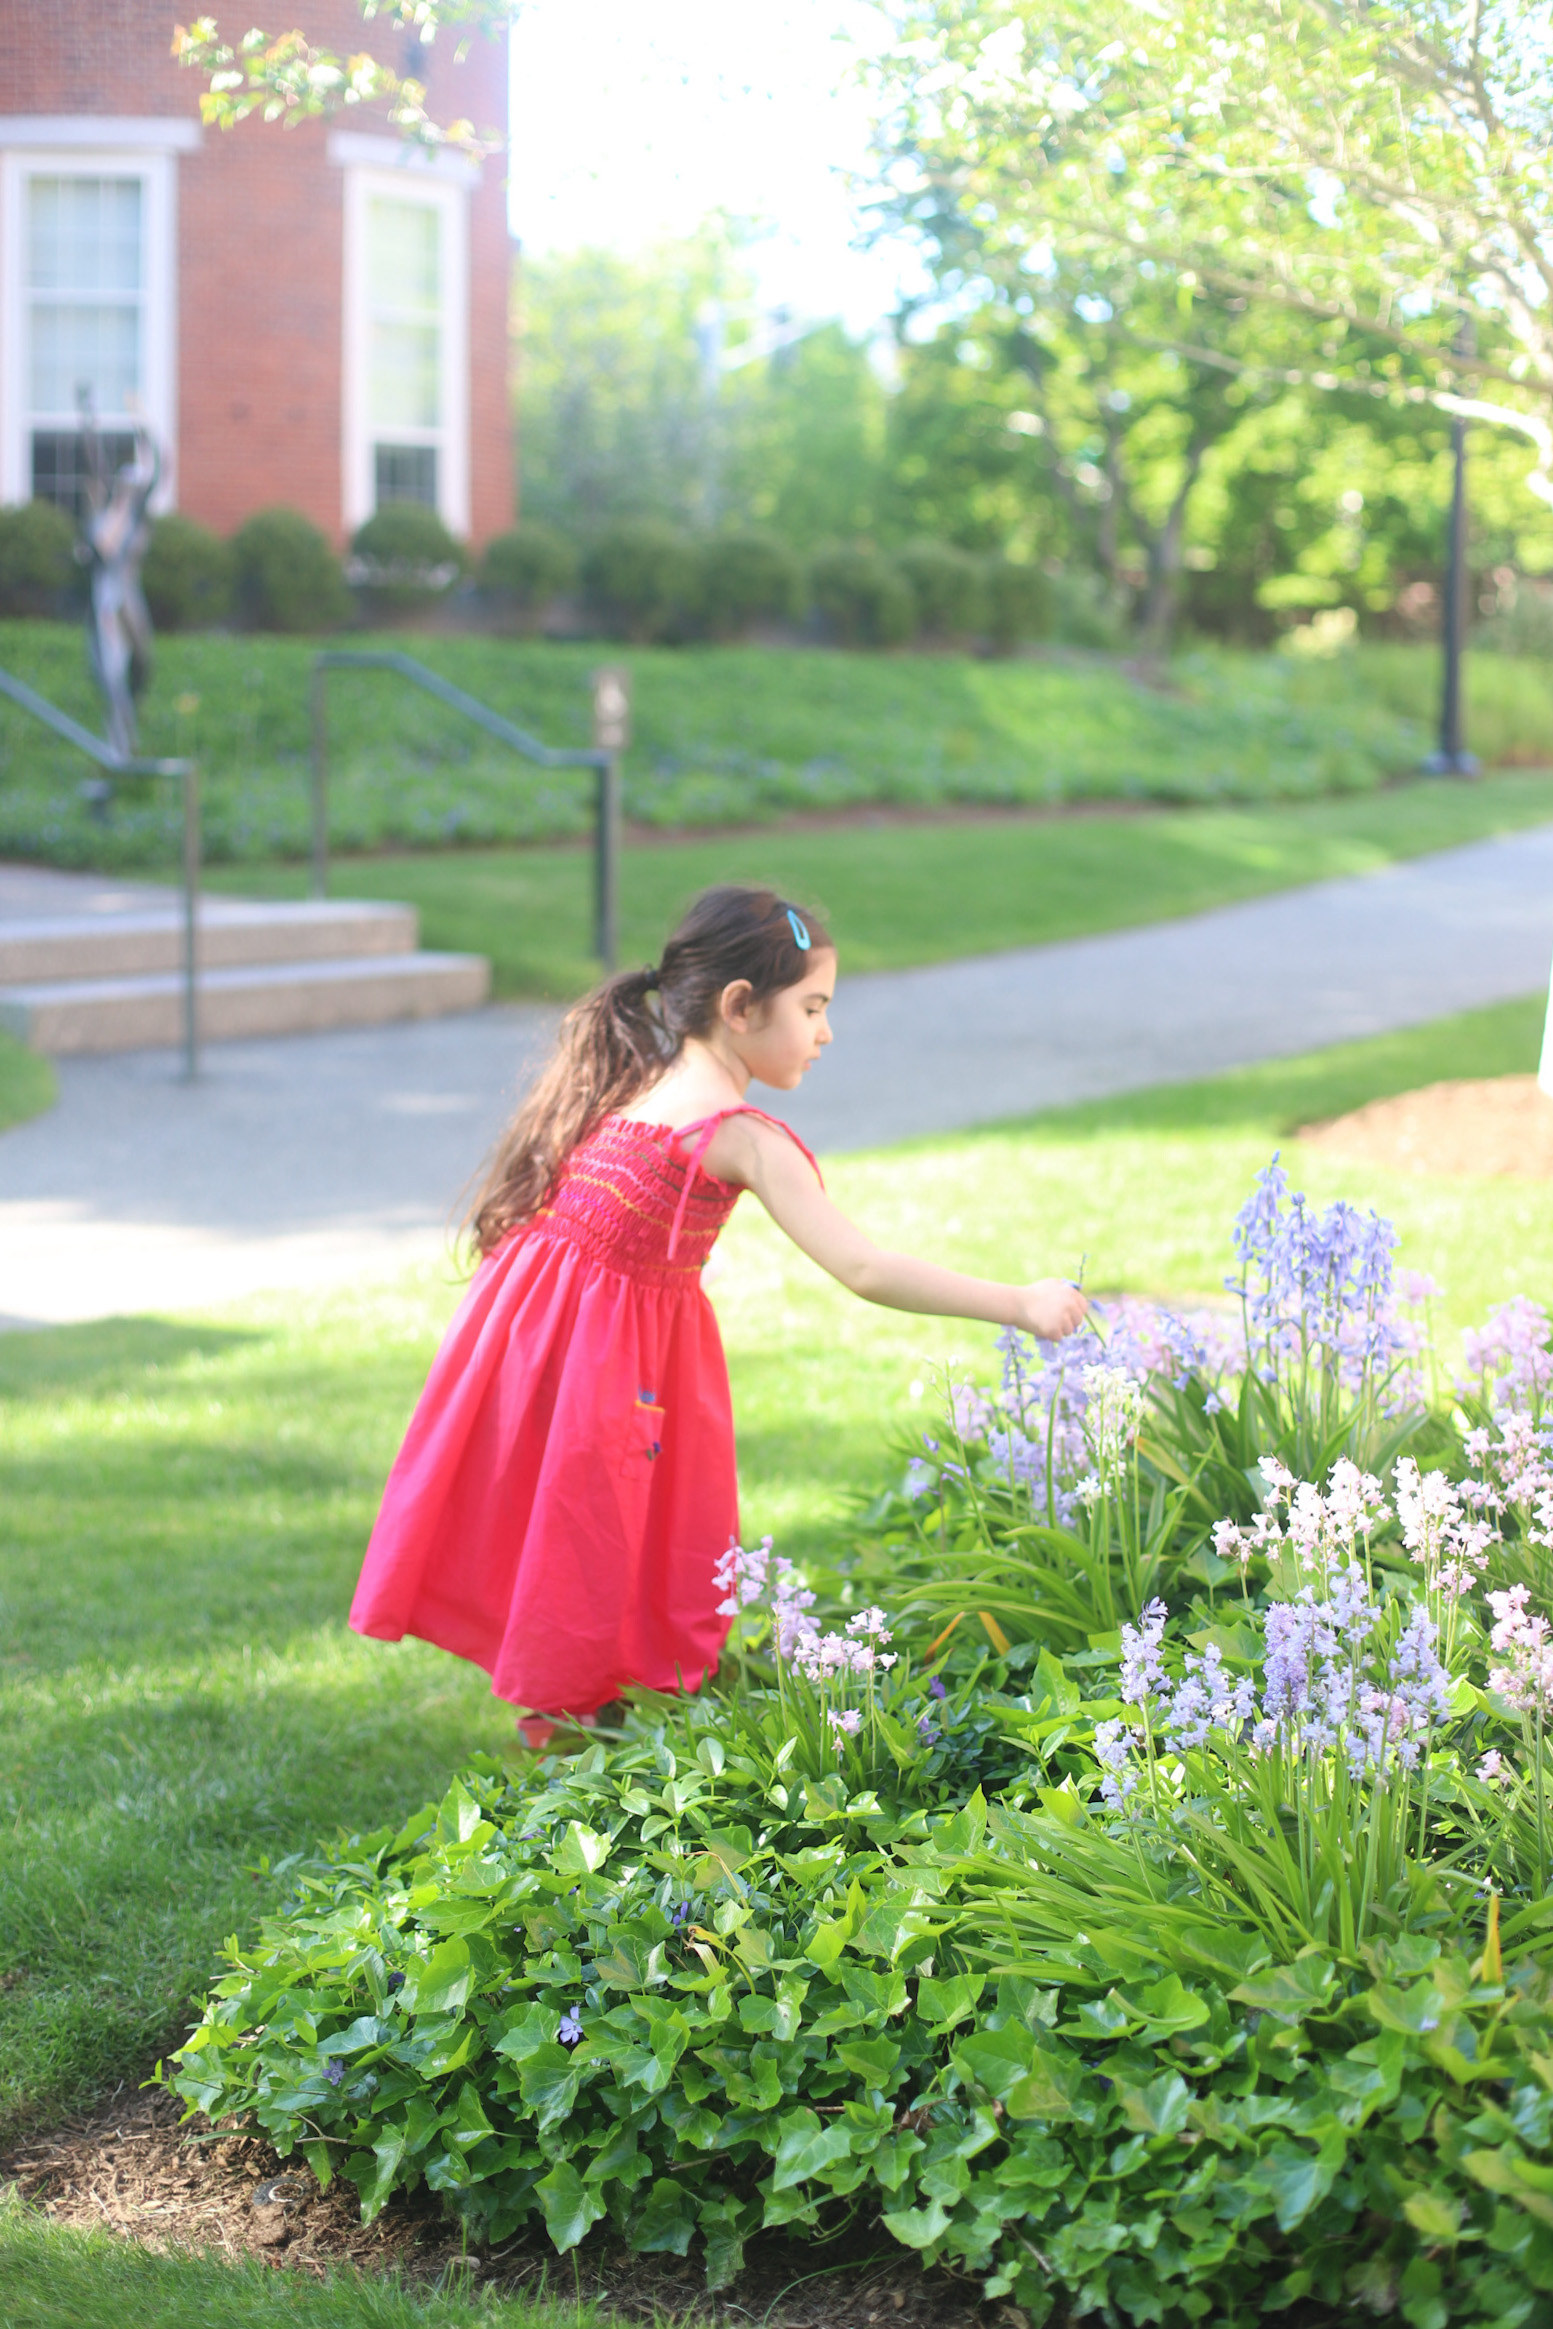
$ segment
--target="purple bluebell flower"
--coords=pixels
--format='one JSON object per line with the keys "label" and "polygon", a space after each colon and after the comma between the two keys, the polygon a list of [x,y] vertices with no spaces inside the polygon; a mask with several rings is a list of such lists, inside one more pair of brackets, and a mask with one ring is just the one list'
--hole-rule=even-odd
{"label": "purple bluebell flower", "polygon": [[1142,1704],[1159,1689],[1162,1678],[1162,1645],[1167,1616],[1166,1605],[1155,1598],[1145,1605],[1138,1626],[1124,1624],[1121,1630],[1122,1663],[1120,1695],[1128,1704]]}
{"label": "purple bluebell flower", "polygon": [[333,2086],[341,2085],[345,2074],[343,2062],[337,2057],[331,2057],[325,2062],[323,2075],[326,2081]]}
{"label": "purple bluebell flower", "polygon": [[1094,1751],[1104,1773],[1100,1790],[1103,1801],[1114,1811],[1125,1814],[1137,1786],[1137,1774],[1132,1762],[1129,1734],[1121,1722],[1112,1719],[1097,1726],[1094,1739]]}
{"label": "purple bluebell flower", "polygon": [[585,2035],[579,2006],[573,2005],[562,2014],[557,2033],[559,2042],[567,2046],[574,2046],[581,2042]]}
{"label": "purple bluebell flower", "polygon": [[1276,1383],[1288,1362],[1312,1363],[1332,1381],[1354,1392],[1366,1381],[1378,1387],[1417,1341],[1397,1312],[1391,1263],[1397,1237],[1391,1223],[1341,1202],[1318,1214],[1301,1192],[1291,1193],[1276,1154],[1236,1220],[1234,1241],[1241,1271],[1224,1282],[1244,1302],[1251,1364]]}
{"label": "purple bluebell flower", "polygon": [[929,1679],[928,1688],[930,1696],[941,1701],[947,1697],[947,1688],[940,1676],[935,1675]]}

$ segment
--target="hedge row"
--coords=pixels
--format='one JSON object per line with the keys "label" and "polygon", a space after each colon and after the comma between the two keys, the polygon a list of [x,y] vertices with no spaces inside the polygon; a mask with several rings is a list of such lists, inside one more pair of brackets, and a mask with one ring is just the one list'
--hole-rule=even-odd
{"label": "hedge row", "polygon": [[[482,592],[518,629],[537,629],[558,600],[580,591],[592,622],[607,633],[636,643],[741,637],[759,626],[809,621],[847,647],[888,647],[923,638],[1008,648],[1051,632],[1052,586],[1038,567],[922,541],[894,555],[840,545],[803,564],[781,541],[750,531],[695,537],[647,520],[620,523],[602,533],[583,555],[548,527],[525,525],[489,542],[474,574]],[[357,531],[343,566],[324,534],[299,512],[280,507],[255,513],[228,542],[176,511],[156,521],[143,570],[145,592],[158,628],[178,631],[229,623],[258,630],[305,633],[335,629],[350,619],[352,587],[372,615],[423,610],[454,589],[470,572],[467,555],[434,512],[419,505],[397,504],[380,511]],[[76,572],[72,522],[52,503],[34,502],[0,511],[0,616],[57,612]]]}

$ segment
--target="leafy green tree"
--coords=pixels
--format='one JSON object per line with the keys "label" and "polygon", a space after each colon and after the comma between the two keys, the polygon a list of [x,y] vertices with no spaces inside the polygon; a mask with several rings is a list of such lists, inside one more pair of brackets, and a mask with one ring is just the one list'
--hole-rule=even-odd
{"label": "leafy green tree", "polygon": [[525,515],[587,538],[617,519],[643,517],[704,531],[725,527],[764,531],[801,552],[876,529],[884,474],[889,398],[863,347],[830,323],[767,356],[753,356],[754,288],[737,226],[715,217],[697,235],[630,258],[591,249],[530,262],[521,281],[524,357],[518,419]]}
{"label": "leafy green tree", "polygon": [[726,515],[767,528],[801,552],[810,552],[843,537],[872,537],[878,534],[886,491],[891,397],[871,362],[868,348],[829,322],[763,361],[730,373],[721,384],[717,409],[725,448],[723,477]]}
{"label": "leafy green tree", "polygon": [[[934,238],[941,217],[975,221],[983,249],[1015,267],[1034,250],[1160,266],[1187,290],[1280,313],[1306,330],[1300,380],[1468,414],[1519,432],[1538,448],[1532,486],[1552,498],[1553,435],[1546,406],[1553,389],[1553,88],[1547,69],[1553,9],[1538,0],[1157,0],[907,0],[894,46],[876,70],[881,144],[894,216]],[[1184,357],[1194,344],[1195,299],[1173,335]],[[1476,319],[1475,346],[1460,329],[1464,316]]]}
{"label": "leafy green tree", "polygon": [[637,260],[590,249],[526,262],[521,279],[522,359],[519,430],[525,515],[586,537],[620,518],[650,517],[683,525],[705,517],[716,484],[713,417],[697,341],[698,321],[709,302],[744,290],[731,237],[716,220],[697,237],[663,245]]}

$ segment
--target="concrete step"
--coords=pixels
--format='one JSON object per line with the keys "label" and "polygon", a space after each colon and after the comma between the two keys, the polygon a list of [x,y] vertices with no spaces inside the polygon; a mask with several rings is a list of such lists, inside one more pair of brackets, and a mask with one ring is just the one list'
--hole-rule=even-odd
{"label": "concrete step", "polygon": [[[312,963],[343,958],[402,956],[416,951],[419,917],[409,905],[352,901],[273,902],[206,895],[199,902],[197,957],[202,967],[213,969],[243,965]],[[57,983],[68,980],[123,980],[179,970],[183,957],[183,915],[176,905],[131,906],[94,913],[0,916],[0,987]]]}
{"label": "concrete step", "polygon": [[[200,975],[199,1034],[207,1042],[431,1017],[476,1008],[488,999],[491,966],[480,956],[408,952],[214,967]],[[182,1038],[182,978],[171,971],[131,976],[0,984],[0,1026],[45,1054],[97,1053],[176,1045]]]}

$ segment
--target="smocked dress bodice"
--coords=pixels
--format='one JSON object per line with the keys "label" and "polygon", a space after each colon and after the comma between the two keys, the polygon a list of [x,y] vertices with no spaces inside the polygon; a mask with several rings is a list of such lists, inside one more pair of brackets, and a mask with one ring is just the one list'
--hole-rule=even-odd
{"label": "smocked dress bodice", "polygon": [[706,1173],[700,1160],[722,1117],[676,1132],[667,1127],[615,1115],[606,1118],[566,1160],[547,1204],[518,1234],[570,1242],[599,1265],[641,1281],[670,1287],[694,1284],[742,1192]]}

